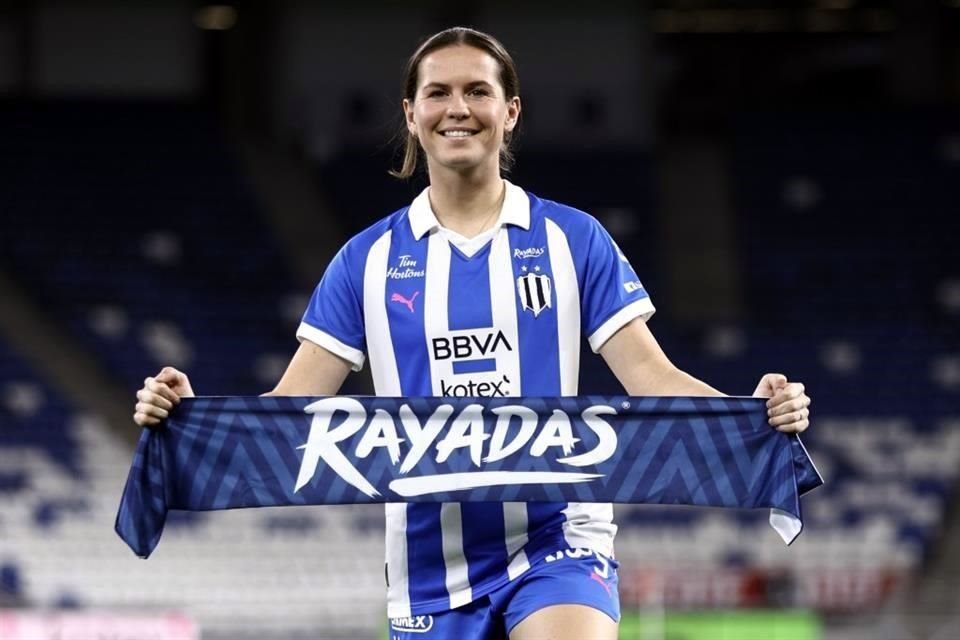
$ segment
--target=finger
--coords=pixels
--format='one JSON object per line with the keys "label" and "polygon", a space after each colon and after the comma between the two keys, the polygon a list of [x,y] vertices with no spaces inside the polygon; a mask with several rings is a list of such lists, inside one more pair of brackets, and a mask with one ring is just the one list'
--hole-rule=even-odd
{"label": "finger", "polygon": [[180,399],[179,395],[172,390],[166,383],[157,380],[156,378],[149,377],[144,380],[144,388],[165,398],[172,403],[177,404],[179,403]]}
{"label": "finger", "polygon": [[158,425],[161,421],[159,419],[139,411],[136,411],[133,416],[134,422],[140,426],[146,427]]}
{"label": "finger", "polygon": [[[757,389],[757,394],[762,397],[773,398],[778,394],[779,390],[787,384],[787,378],[783,374],[773,373],[769,373],[762,377]],[[768,400],[768,406],[772,406]]]}
{"label": "finger", "polygon": [[157,374],[156,378],[161,381],[169,384],[177,381],[184,374],[173,367],[166,366]]}
{"label": "finger", "polygon": [[801,397],[790,400],[784,400],[768,410],[768,416],[772,417],[786,414],[791,412],[795,412],[808,407],[810,402],[809,397],[802,395]]}
{"label": "finger", "polygon": [[164,367],[154,378],[159,382],[167,384],[170,388],[179,388],[186,384],[186,375],[172,367]]}
{"label": "finger", "polygon": [[782,389],[775,394],[767,404],[771,407],[777,406],[782,403],[791,400],[801,397],[805,391],[805,386],[801,383],[789,383]]}
{"label": "finger", "polygon": [[136,412],[142,413],[162,420],[168,417],[168,411],[157,406],[142,402],[138,402],[135,407]]}
{"label": "finger", "polygon": [[809,417],[809,410],[805,408],[797,411],[793,411],[782,415],[773,417],[768,420],[769,424],[775,427],[786,426],[801,422]]}
{"label": "finger", "polygon": [[788,381],[787,377],[785,375],[777,373],[767,375],[769,382],[770,386],[775,390],[780,389],[787,385]]}
{"label": "finger", "polygon": [[806,430],[809,426],[809,422],[808,418],[794,424],[782,426],[777,428],[777,431],[784,433],[794,433],[799,434]]}
{"label": "finger", "polygon": [[155,405],[168,411],[173,408],[174,404],[171,401],[159,394],[146,389],[141,389],[136,393],[137,399],[145,403]]}

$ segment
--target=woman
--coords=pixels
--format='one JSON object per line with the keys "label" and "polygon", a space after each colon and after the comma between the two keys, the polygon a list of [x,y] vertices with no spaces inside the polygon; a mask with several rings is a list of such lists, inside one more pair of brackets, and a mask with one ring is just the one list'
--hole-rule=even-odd
{"label": "woman", "polygon": [[[584,333],[630,395],[722,395],[718,391],[671,365],[645,324],[655,309],[635,273],[610,236],[588,214],[526,193],[503,179],[500,171],[510,163],[509,142],[521,113],[517,74],[508,52],[490,35],[457,27],[433,35],[414,53],[408,64],[402,105],[408,134],[404,166],[393,174],[403,178],[413,175],[419,157],[425,157],[430,186],[411,203],[351,239],[332,261],[311,300],[297,334],[302,343],[271,395],[323,396],[336,394],[350,369],[359,370],[368,356],[378,396],[576,396],[580,337]],[[611,505],[572,503],[387,504],[386,509],[388,599],[393,638],[616,639],[619,607]],[[782,432],[797,433],[807,428],[810,400],[803,387],[778,374],[766,374],[753,394],[769,398],[770,424]],[[169,367],[147,380],[137,395],[135,422],[146,427],[158,424],[181,398],[194,395],[186,375]]]}

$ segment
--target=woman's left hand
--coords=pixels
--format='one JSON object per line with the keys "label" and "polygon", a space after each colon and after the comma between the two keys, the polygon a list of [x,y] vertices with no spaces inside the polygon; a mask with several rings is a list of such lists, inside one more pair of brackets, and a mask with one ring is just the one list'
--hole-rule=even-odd
{"label": "woman's left hand", "polygon": [[801,433],[809,427],[809,407],[811,403],[811,399],[805,392],[804,384],[797,382],[789,382],[785,375],[770,373],[762,377],[752,396],[769,398],[767,403],[769,424],[784,433]]}

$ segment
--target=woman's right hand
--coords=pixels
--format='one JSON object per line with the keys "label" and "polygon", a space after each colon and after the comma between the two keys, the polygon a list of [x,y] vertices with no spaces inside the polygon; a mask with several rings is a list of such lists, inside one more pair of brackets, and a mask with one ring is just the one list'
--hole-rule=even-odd
{"label": "woman's right hand", "polygon": [[157,426],[169,415],[169,411],[178,404],[183,397],[194,397],[194,393],[189,380],[186,374],[172,367],[164,367],[155,377],[147,377],[144,381],[144,386],[136,393],[137,401],[133,418],[136,424],[147,427]]}

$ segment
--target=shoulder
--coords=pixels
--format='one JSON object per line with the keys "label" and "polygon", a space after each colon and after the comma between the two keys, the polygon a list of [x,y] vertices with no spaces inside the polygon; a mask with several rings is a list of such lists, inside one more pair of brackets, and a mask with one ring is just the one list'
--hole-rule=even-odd
{"label": "shoulder", "polygon": [[549,221],[558,227],[568,238],[572,242],[580,240],[588,240],[590,236],[602,229],[600,222],[592,215],[584,211],[568,205],[537,196],[527,191],[530,202],[531,224],[545,223]]}

